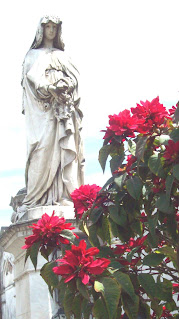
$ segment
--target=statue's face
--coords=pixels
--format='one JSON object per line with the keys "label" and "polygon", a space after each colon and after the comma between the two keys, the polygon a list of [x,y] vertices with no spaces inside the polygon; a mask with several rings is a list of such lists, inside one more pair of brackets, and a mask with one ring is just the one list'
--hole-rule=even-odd
{"label": "statue's face", "polygon": [[44,30],[44,37],[49,40],[53,40],[55,38],[57,31],[57,25],[54,23],[50,21],[46,24],[45,23]]}

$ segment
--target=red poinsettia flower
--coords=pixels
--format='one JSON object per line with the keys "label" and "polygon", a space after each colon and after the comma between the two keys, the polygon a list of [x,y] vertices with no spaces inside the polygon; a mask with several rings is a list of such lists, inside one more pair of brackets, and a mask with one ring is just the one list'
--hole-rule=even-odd
{"label": "red poinsettia flower", "polygon": [[53,268],[53,272],[58,275],[61,275],[66,280],[63,282],[67,283],[74,278],[81,278],[81,280],[84,285],[88,284],[90,279],[90,275],[98,275],[103,273],[110,263],[110,260],[105,258],[99,258],[95,260],[93,256],[97,255],[99,253],[99,249],[95,247],[90,248],[86,250],[86,242],[82,239],[79,245],[79,246],[72,245],[71,250],[69,250],[65,251],[65,255],[62,259],[56,260],[60,263],[59,264],[58,266]]}
{"label": "red poinsettia flower", "polygon": [[37,242],[41,242],[41,246],[43,246],[54,247],[60,245],[60,243],[67,244],[70,242],[69,241],[61,236],[61,234],[62,230],[67,229],[71,230],[75,228],[76,227],[71,227],[71,223],[66,223],[64,218],[59,218],[58,216],[54,216],[55,212],[53,210],[52,216],[47,215],[46,213],[42,215],[42,218],[35,225],[35,223],[31,226],[28,227],[33,229],[33,234],[25,238],[25,244],[22,248],[22,249],[26,249],[30,248],[33,244]]}
{"label": "red poinsettia flower", "polygon": [[139,246],[138,251],[140,251],[145,248],[145,247],[144,243],[147,238],[147,235],[144,236],[136,239],[132,238],[129,239],[128,243],[120,245],[115,245],[117,246],[113,249],[114,253],[114,254],[121,255],[125,253],[125,252],[129,252],[134,248]]}
{"label": "red poinsettia flower", "polygon": [[119,115],[113,114],[115,115],[109,115],[109,125],[107,128],[107,130],[104,130],[105,134],[106,135],[102,138],[106,139],[111,138],[111,142],[115,136],[121,136],[122,141],[125,140],[126,137],[135,137],[135,132],[137,128],[137,124],[136,120],[133,119],[129,110],[123,110],[123,111],[118,114]]}
{"label": "red poinsettia flower", "polygon": [[138,103],[136,108],[131,108],[132,114],[133,112],[134,118],[138,123],[138,132],[144,134],[149,134],[153,133],[155,129],[160,127],[161,125],[165,125],[166,118],[170,118],[168,113],[166,109],[163,105],[159,103],[159,97],[157,97],[150,102],[147,100],[146,102],[140,101],[141,105],[139,104]]}
{"label": "red poinsettia flower", "polygon": [[175,142],[173,140],[169,140],[168,143],[168,145],[166,145],[166,149],[163,156],[169,163],[174,163],[172,162],[178,163],[179,161],[179,141]]}
{"label": "red poinsettia flower", "polygon": [[165,189],[166,185],[165,187],[165,179],[163,179],[159,177],[156,176],[153,180],[154,188],[153,186],[152,190],[154,193],[158,193]]}
{"label": "red poinsettia flower", "polygon": [[101,189],[102,188],[98,186],[95,184],[91,185],[87,184],[89,185],[82,185],[77,189],[76,189],[71,193],[71,197],[73,201],[76,215],[77,216],[80,218],[81,218],[84,212],[91,208],[96,198],[98,193]]}

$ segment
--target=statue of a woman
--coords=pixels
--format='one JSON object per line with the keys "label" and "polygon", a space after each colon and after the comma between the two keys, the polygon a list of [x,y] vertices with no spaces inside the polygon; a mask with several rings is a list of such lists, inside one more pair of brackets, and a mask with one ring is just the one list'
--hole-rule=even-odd
{"label": "statue of a woman", "polygon": [[79,107],[80,101],[78,90],[78,80],[79,74],[77,70],[64,53],[64,45],[61,36],[61,25],[62,23],[58,17],[50,16],[46,16],[41,19],[33,44],[24,59],[22,84],[23,88],[23,113],[25,113],[27,134],[27,153],[26,176],[27,194],[18,212],[22,212],[29,208],[46,205],[67,205],[70,200],[70,194],[74,189],[79,187],[83,182],[83,153],[81,135],[81,128],[82,113]]}

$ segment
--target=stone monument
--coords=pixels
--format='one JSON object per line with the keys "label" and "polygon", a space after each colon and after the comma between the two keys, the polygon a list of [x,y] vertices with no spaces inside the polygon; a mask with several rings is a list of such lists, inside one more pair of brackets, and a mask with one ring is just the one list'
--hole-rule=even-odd
{"label": "stone monument", "polygon": [[4,251],[10,253],[14,256],[13,267],[16,301],[16,319],[52,319],[59,307],[52,301],[45,284],[39,274],[39,270],[45,261],[40,255],[36,273],[29,259],[24,266],[24,259],[25,251],[20,249],[24,243],[24,238],[30,234],[31,230],[27,227],[38,220],[44,213],[51,214],[54,210],[57,216],[64,217],[75,225],[73,204],[69,194],[84,183],[83,160],[83,148],[81,134],[83,113],[80,108],[79,81],[79,75],[78,71],[71,61],[65,54],[63,41],[61,36],[62,22],[57,16],[45,16],[40,20],[34,40],[24,59],[22,76],[23,98],[23,112],[26,122],[27,141],[26,187],[18,192],[16,196],[11,198],[11,204],[13,208],[12,224],[6,231],[1,234],[0,241]]}

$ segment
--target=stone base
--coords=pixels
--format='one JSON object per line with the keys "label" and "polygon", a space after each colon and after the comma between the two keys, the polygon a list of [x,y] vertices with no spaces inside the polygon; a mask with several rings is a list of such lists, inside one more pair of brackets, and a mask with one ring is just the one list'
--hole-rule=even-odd
{"label": "stone base", "polygon": [[53,211],[55,211],[55,215],[60,217],[64,217],[66,220],[73,219],[73,221],[75,217],[74,208],[72,205],[70,206],[52,205],[50,206],[42,206],[28,209],[19,219],[18,222],[29,221],[29,220],[40,219],[44,213],[46,213],[50,216],[52,215]]}
{"label": "stone base", "polygon": [[[25,237],[29,236],[32,232],[31,228],[28,227],[39,220],[45,212],[50,216],[51,216],[54,210],[56,216],[63,217],[75,227],[74,232],[80,234],[80,232],[77,226],[74,212],[74,208],[72,204],[64,206],[60,205],[44,206],[29,209],[24,213],[21,214],[16,222],[10,225],[6,231],[1,235],[0,244],[4,251],[8,252],[14,255],[14,276],[13,281],[15,286],[16,302],[16,316],[14,313],[15,319],[51,319],[57,312],[59,307],[49,294],[47,285],[40,276],[40,269],[46,261],[39,253],[38,260],[37,270],[35,271],[30,259],[29,257],[24,265],[25,257],[25,251],[21,249],[25,242]],[[7,318],[3,316],[3,319]]]}

